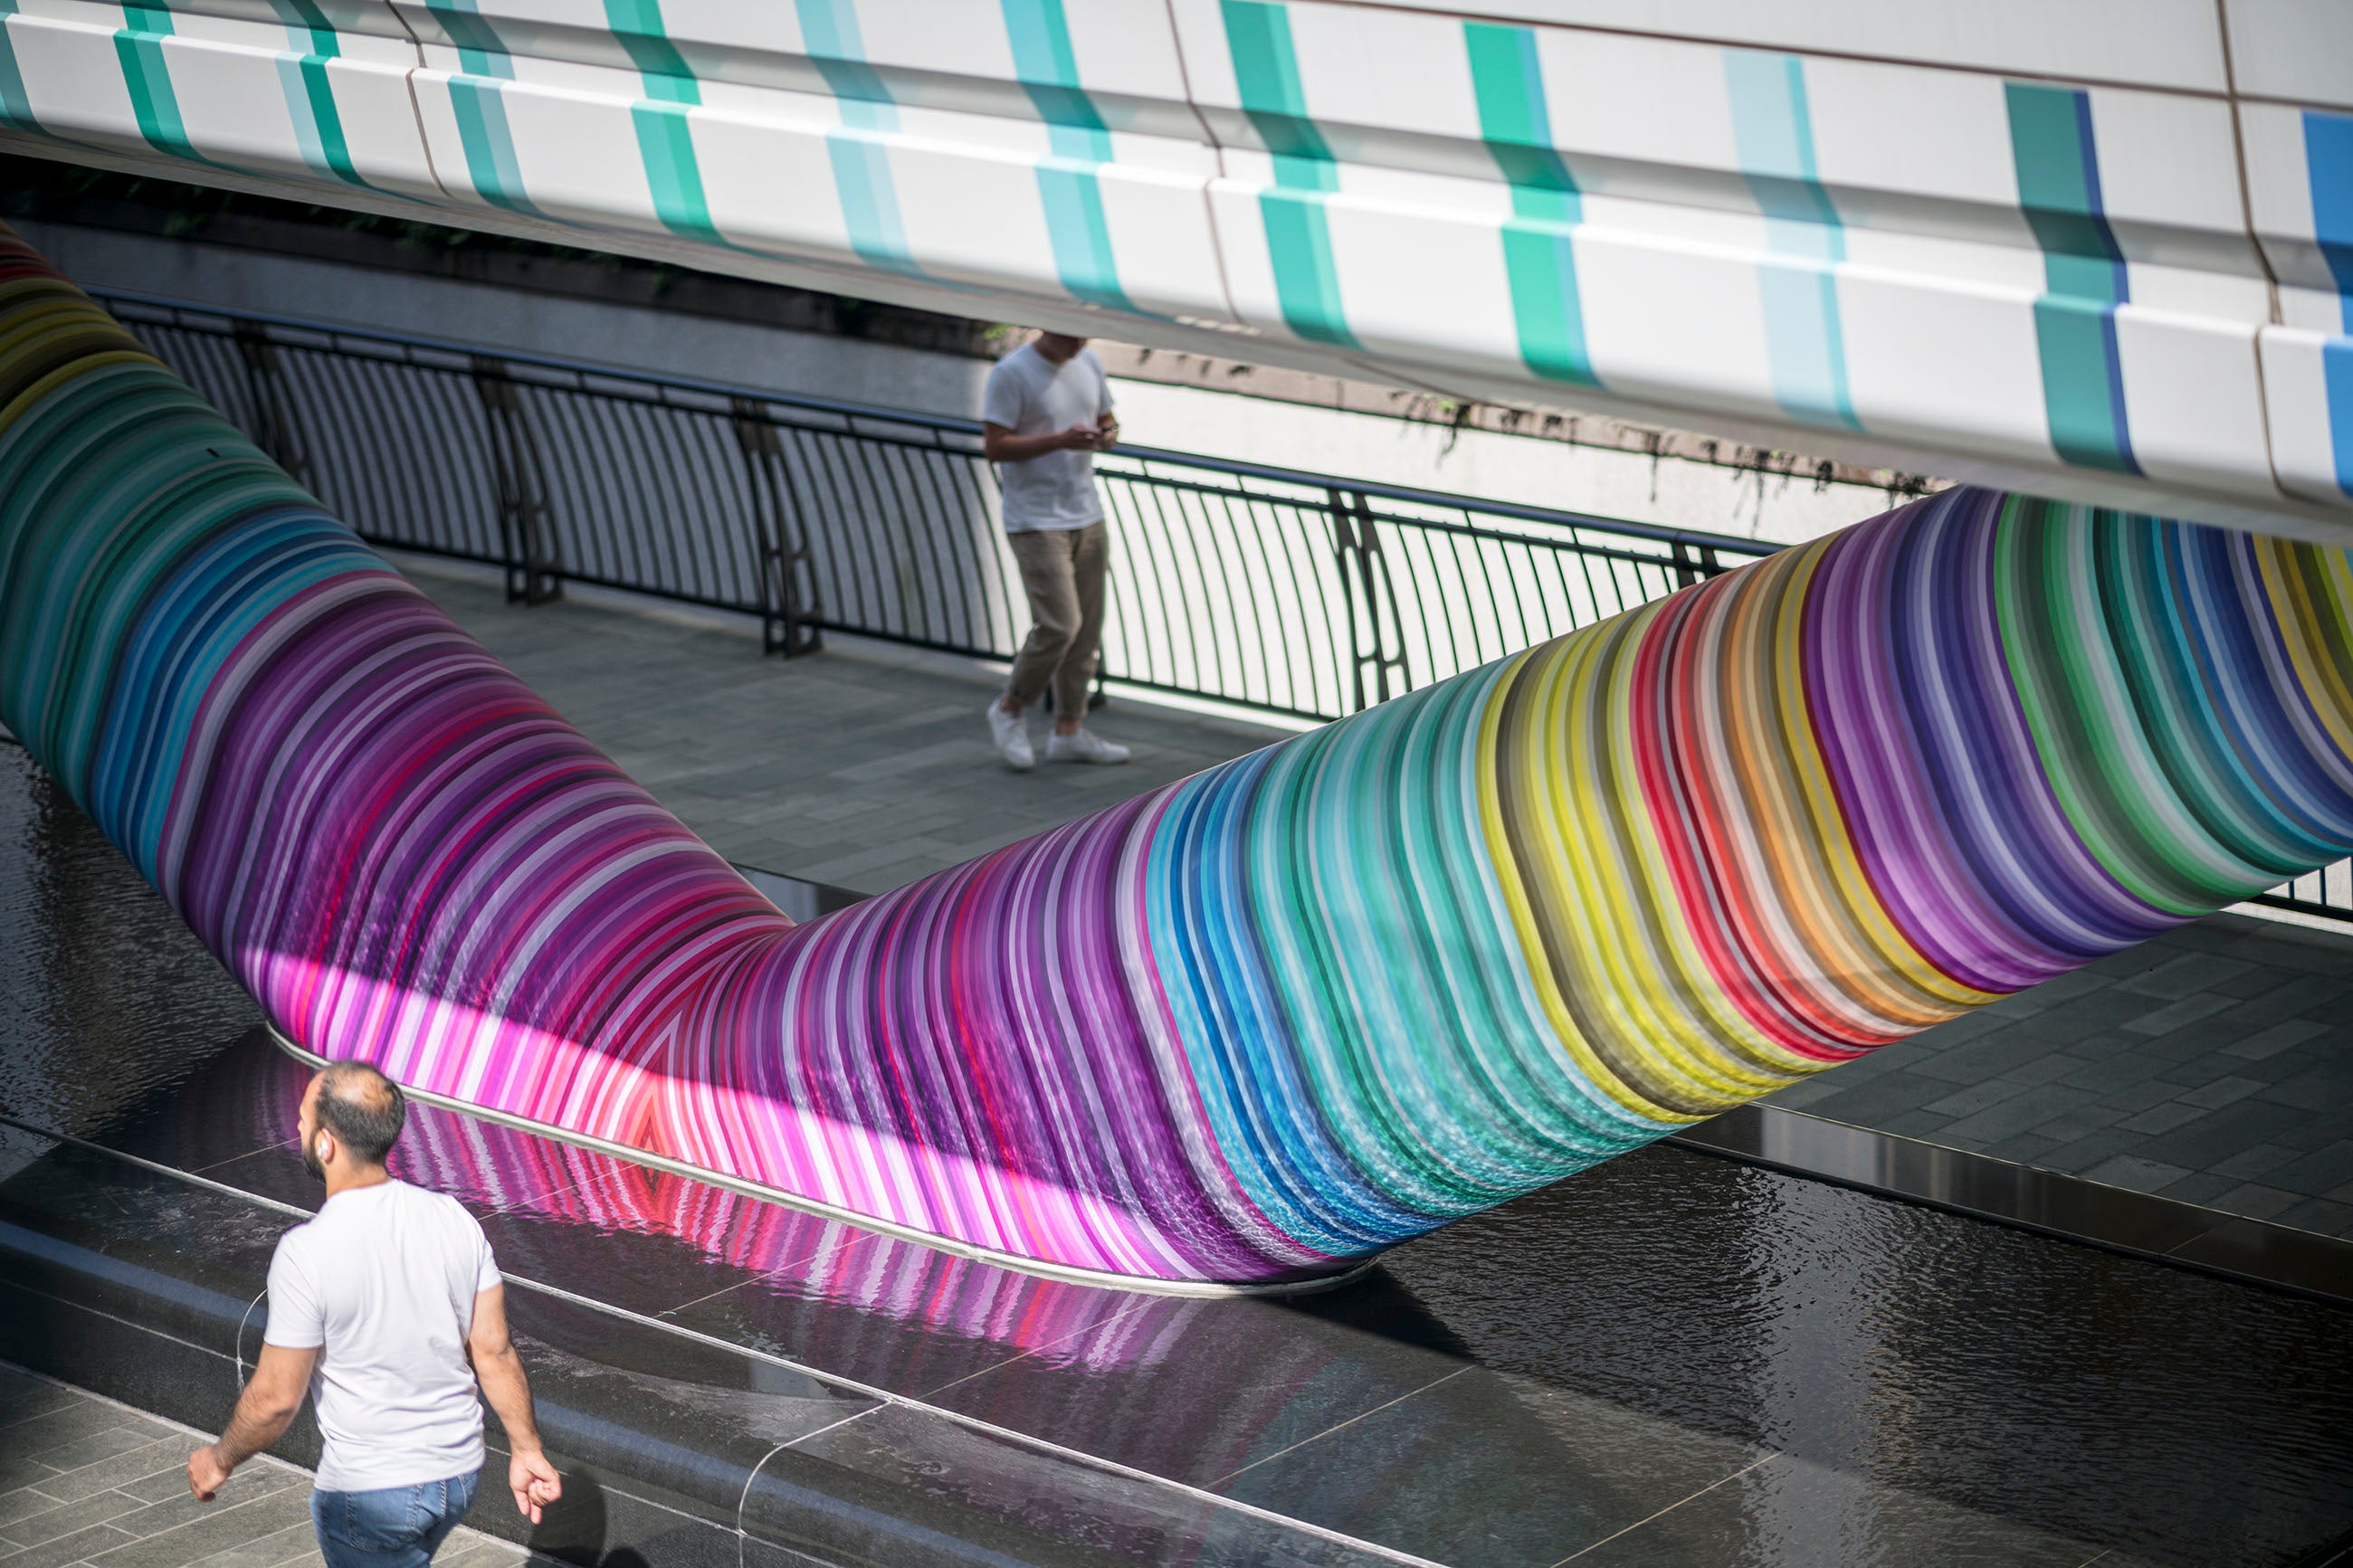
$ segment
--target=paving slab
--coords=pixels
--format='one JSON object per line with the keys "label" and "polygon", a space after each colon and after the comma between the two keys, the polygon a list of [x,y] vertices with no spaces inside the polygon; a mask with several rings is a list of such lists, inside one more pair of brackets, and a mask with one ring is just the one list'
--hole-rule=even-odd
{"label": "paving slab", "polygon": [[1898,1044],[1767,1100],[1767,1104],[2353,1241],[2353,1205],[2336,1194],[2353,1175],[2353,928],[2327,932],[2234,912],[2202,921]]}
{"label": "paving slab", "polygon": [[1117,767],[1044,763],[1045,715],[1031,712],[1039,765],[1024,774],[1007,768],[989,742],[984,710],[1003,686],[1003,667],[836,636],[819,654],[790,659],[761,656],[755,622],[572,586],[565,599],[528,608],[508,605],[495,574],[404,554],[396,559],[422,590],[707,841],[733,860],[869,893],[881,892],[1281,740],[1298,728],[1188,710],[1120,690],[1088,723],[1134,754]]}
{"label": "paving slab", "polygon": [[[0,1475],[19,1464],[42,1464],[50,1473],[39,1486],[17,1485],[0,1490],[0,1568],[277,1568],[318,1555],[309,1517],[310,1473],[264,1454],[240,1468],[213,1504],[198,1503],[187,1491],[184,1467],[187,1455],[211,1436],[84,1391],[0,1363],[0,1392],[23,1405],[42,1407],[39,1416],[0,1424]],[[454,1568],[513,1568],[527,1562],[555,1567],[519,1547],[461,1526],[445,1545],[438,1561]],[[90,1439],[103,1434],[121,1434],[129,1446],[110,1448]]]}

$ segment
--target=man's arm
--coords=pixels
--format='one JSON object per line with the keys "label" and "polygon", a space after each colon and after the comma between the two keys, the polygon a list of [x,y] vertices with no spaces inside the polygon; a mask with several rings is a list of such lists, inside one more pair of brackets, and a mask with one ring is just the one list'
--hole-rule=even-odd
{"label": "man's arm", "polygon": [[543,1506],[559,1500],[563,1489],[559,1475],[544,1456],[535,1424],[526,1374],[512,1344],[504,1310],[503,1285],[494,1285],[477,1293],[467,1343],[469,1355],[485,1398],[505,1428],[510,1448],[510,1485],[518,1510],[536,1524],[542,1521]]}
{"label": "man's arm", "polygon": [[1059,450],[1088,448],[1100,449],[1105,443],[1100,426],[1074,426],[1065,430],[1021,437],[1002,425],[984,422],[984,458],[991,463],[1022,462]]}
{"label": "man's arm", "polygon": [[281,1436],[301,1406],[320,1349],[316,1347],[295,1349],[264,1343],[254,1371],[219,1441],[191,1455],[187,1467],[192,1493],[199,1500],[211,1501],[236,1468],[248,1458],[271,1446]]}

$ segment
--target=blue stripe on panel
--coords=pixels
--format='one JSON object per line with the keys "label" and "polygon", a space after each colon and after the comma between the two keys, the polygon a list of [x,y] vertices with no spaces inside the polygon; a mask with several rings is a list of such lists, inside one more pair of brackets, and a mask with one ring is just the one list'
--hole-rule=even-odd
{"label": "blue stripe on panel", "polygon": [[278,55],[277,68],[289,113],[306,167],[364,190],[375,187],[355,171],[328,71],[328,61],[341,57],[340,42],[333,26],[315,0],[270,0],[271,7],[286,29],[290,51]]}
{"label": "blue stripe on panel", "polygon": [[1242,109],[1269,150],[1275,183],[1260,194],[1260,207],[1280,309],[1287,326],[1301,338],[1350,349],[1361,347],[1345,320],[1324,199],[1340,187],[1337,169],[1328,147],[1305,109],[1303,89],[1285,6],[1264,0],[1219,0]]}
{"label": "blue stripe on panel", "polygon": [[625,48],[639,74],[643,98],[631,106],[632,123],[657,219],[668,229],[686,238],[728,248],[738,248],[718,232],[711,215],[695,148],[690,111],[702,102],[699,81],[681,51],[668,37],[658,0],[604,0],[608,27]]}
{"label": "blue stripe on panel", "polygon": [[1038,168],[1037,178],[1058,274],[1065,289],[1077,299],[1111,309],[1134,310],[1120,284],[1097,171],[1113,159],[1111,139],[1103,121],[1081,84],[1061,0],[1001,0],[1018,77],[1049,129],[1050,154]]}
{"label": "blue stripe on panel", "polygon": [[121,7],[124,26],[112,35],[117,58],[142,138],[156,151],[216,168],[231,168],[197,152],[188,135],[171,78],[164,42],[175,34],[168,5],[126,5]]}
{"label": "blue stripe on panel", "polygon": [[2316,237],[2337,289],[2343,333],[2324,344],[2323,363],[2337,482],[2344,492],[2353,496],[2353,117],[2306,111],[2304,116],[2305,142]]}
{"label": "blue stripe on panel", "polygon": [[280,52],[276,58],[276,69],[300,154],[305,166],[315,174],[331,176],[335,173],[328,164],[318,125],[307,104],[307,89],[301,68],[301,42],[289,28],[291,50]]}
{"label": "blue stripe on panel", "polygon": [[1583,221],[1582,193],[1554,143],[1535,35],[1530,28],[1466,21],[1465,40],[1484,143],[1510,188],[1513,213],[1504,225],[1501,238],[1522,360],[1538,375],[1572,384],[1599,385],[1586,341],[1572,232]]}
{"label": "blue stripe on panel", "polygon": [[459,51],[462,72],[480,77],[512,79],[513,73],[508,51],[487,19],[480,16],[475,0],[427,0],[427,9]]}
{"label": "blue stripe on panel", "polygon": [[17,0],[0,0],[0,123],[11,129],[37,134],[47,134],[33,113],[7,24],[17,12]]}
{"label": "blue stripe on panel", "polygon": [[1818,175],[1802,59],[1797,56],[1728,49],[1725,57],[1736,150],[1743,174],[1765,216],[1770,258],[1760,265],[1759,279],[1769,369],[1777,402],[1786,413],[1809,424],[1862,429],[1852,405],[1838,298],[1836,267],[1846,258],[1842,223]]}
{"label": "blue stripe on panel", "polygon": [[867,264],[909,276],[922,276],[908,246],[884,138],[899,130],[899,113],[883,80],[866,59],[853,0],[794,0],[806,49],[836,99],[842,123],[828,133],[828,150],[850,247]]}
{"label": "blue stripe on panel", "polygon": [[459,51],[460,70],[448,83],[470,183],[478,195],[490,203],[520,213],[543,216],[526,195],[512,132],[504,110],[501,83],[513,79],[512,60],[489,22],[478,14],[474,0],[427,0],[428,10]]}
{"label": "blue stripe on panel", "polygon": [[2115,319],[2116,308],[2129,300],[2129,272],[2105,212],[2090,97],[2084,90],[2014,80],[2004,85],[2021,207],[2044,254],[2046,288],[2033,306],[2049,430],[2054,450],[2066,462],[2136,474],[2141,471],[2132,446]]}

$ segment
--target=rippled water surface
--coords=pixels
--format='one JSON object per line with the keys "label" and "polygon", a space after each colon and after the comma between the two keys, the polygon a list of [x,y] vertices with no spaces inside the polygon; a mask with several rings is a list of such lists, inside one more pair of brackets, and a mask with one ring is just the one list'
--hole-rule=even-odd
{"label": "rippled water surface", "polygon": [[259,1009],[55,783],[37,768],[22,746],[0,740],[0,1109],[58,1130],[86,1136],[121,1112],[188,1081],[218,1046],[260,1023]]}
{"label": "rippled water surface", "polygon": [[[681,1313],[699,1331],[770,1347],[1124,1463],[1455,1563],[1552,1562],[1577,1508],[1627,1521],[1588,1529],[1577,1563],[2288,1564],[2353,1529],[2353,1311],[1668,1148],[1650,1149],[1405,1247],[1363,1285],[1285,1304],[1167,1300],[1124,1305],[735,1200],[711,1201],[544,1142],[432,1113],[410,1140],[417,1174],[505,1215],[501,1257],[544,1278],[577,1267],[651,1314],[757,1274],[763,1286]],[[0,1110],[37,1125],[127,1146],[266,1152],[283,1138],[300,1074],[254,1042],[255,1006],[19,747],[0,743]],[[255,1153],[233,1180],[302,1202],[300,1170]]]}
{"label": "rippled water surface", "polygon": [[[2353,1527],[2353,1311],[1671,1148],[1612,1163],[1399,1250],[1388,1268],[1485,1365],[1591,1394],[1683,1426],[1753,1442],[1824,1468],[2173,1563],[2283,1562]],[[1764,1508],[1775,1547],[1736,1561],[1810,1561],[1783,1552],[1809,1533],[1868,1524],[1819,1502],[1795,1518]],[[1878,1501],[1857,1496],[1853,1514],[1870,1516]]]}

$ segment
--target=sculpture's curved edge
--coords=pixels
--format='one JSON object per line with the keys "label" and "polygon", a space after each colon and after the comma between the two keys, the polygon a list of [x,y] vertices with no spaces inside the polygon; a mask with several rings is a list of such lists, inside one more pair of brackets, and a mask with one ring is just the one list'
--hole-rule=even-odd
{"label": "sculpture's curved edge", "polygon": [[[1300,1296],[1324,1292],[1349,1285],[1378,1267],[1387,1254],[1373,1254],[1335,1271],[1276,1280],[1218,1281],[1172,1279],[1088,1269],[1027,1258],[883,1220],[635,1147],[403,1083],[402,1094],[422,1104],[541,1137],[875,1234],[915,1243],[955,1257],[1056,1282],[1141,1294],[1208,1299]],[[291,1040],[273,1023],[264,1023],[269,1039],[283,1054],[311,1068],[324,1068],[329,1059]]]}

